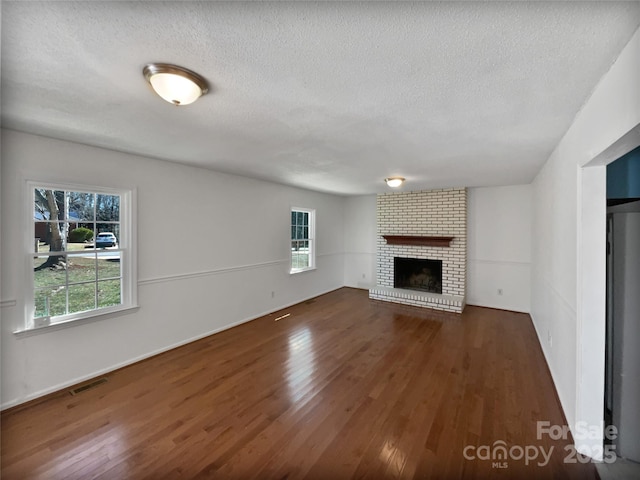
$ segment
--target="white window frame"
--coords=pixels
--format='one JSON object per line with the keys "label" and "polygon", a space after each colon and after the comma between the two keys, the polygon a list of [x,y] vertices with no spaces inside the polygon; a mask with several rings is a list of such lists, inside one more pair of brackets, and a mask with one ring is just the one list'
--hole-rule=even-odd
{"label": "white window frame", "polygon": [[[316,215],[316,210],[314,209],[298,207],[291,207],[289,214],[289,239],[288,243],[289,247],[289,258],[290,268],[289,270],[290,274],[294,274],[317,269],[316,268],[316,247],[315,243]],[[291,241],[293,240],[291,237],[291,212],[301,212],[308,213],[309,217],[308,234],[308,238],[304,239],[309,242],[309,266],[302,268],[293,268],[293,257],[294,253],[291,247]]]}
{"label": "white window frame", "polygon": [[[24,327],[14,333],[19,333],[51,327],[65,325],[137,308],[137,264],[135,219],[136,205],[136,193],[135,189],[114,188],[73,183],[67,184],[43,181],[27,180],[25,188],[25,218],[27,222],[25,230],[24,248],[25,254],[25,320]],[[34,192],[36,188],[66,191],[71,191],[120,196],[120,234],[118,240],[118,248],[113,250],[120,253],[121,275],[121,304],[107,307],[98,307],[91,310],[50,317],[44,317],[34,318],[35,313],[34,257],[37,253],[34,244],[34,207],[35,199]]]}

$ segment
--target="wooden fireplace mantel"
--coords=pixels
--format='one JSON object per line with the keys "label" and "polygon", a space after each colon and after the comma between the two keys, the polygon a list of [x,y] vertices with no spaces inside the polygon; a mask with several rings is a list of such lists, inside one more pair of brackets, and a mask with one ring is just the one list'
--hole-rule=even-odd
{"label": "wooden fireplace mantel", "polygon": [[388,245],[413,245],[439,247],[450,247],[450,242],[455,238],[453,237],[425,236],[415,236],[381,235],[384,237]]}

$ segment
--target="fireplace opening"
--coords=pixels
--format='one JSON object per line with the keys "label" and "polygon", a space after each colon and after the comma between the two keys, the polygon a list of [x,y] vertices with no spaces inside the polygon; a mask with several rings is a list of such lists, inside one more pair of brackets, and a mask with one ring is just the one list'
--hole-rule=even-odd
{"label": "fireplace opening", "polygon": [[409,289],[441,294],[442,292],[442,260],[436,260],[394,257],[394,288]]}

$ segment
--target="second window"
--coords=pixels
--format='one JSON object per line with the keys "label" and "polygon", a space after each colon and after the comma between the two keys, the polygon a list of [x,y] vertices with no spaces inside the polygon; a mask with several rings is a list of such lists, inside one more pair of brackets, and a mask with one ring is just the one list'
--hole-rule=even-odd
{"label": "second window", "polygon": [[300,208],[291,208],[291,273],[295,273],[315,268],[315,246],[314,242],[315,232],[315,210]]}

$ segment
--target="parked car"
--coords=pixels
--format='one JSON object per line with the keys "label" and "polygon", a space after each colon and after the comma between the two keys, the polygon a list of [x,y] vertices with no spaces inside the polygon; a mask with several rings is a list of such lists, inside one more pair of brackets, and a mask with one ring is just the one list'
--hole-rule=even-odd
{"label": "parked car", "polygon": [[95,244],[96,248],[117,247],[117,240],[114,234],[110,232],[102,232],[97,235],[95,240]]}

